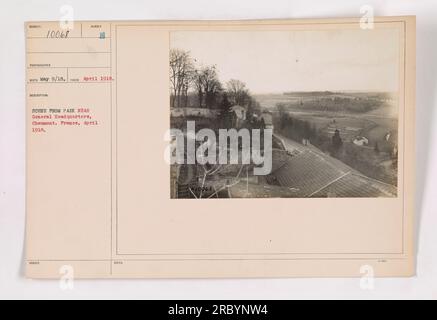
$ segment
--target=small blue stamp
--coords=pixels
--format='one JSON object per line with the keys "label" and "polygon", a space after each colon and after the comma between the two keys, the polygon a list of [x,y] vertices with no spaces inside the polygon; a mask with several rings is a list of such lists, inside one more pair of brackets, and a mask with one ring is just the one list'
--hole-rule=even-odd
{"label": "small blue stamp", "polygon": [[100,32],[99,37],[101,39],[105,39],[105,32]]}

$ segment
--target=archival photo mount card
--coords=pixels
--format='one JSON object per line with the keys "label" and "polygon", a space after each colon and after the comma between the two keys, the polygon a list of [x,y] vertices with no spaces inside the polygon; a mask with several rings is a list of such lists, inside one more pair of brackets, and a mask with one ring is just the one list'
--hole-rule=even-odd
{"label": "archival photo mount card", "polygon": [[31,278],[59,278],[67,266],[79,278],[211,278],[260,277],[359,277],[365,271],[381,277],[414,276],[415,85],[415,17],[377,17],[370,25],[363,25],[359,18],[303,20],[191,21],[76,21],[70,25],[57,22],[26,22],[26,72],[27,188],[26,275]]}

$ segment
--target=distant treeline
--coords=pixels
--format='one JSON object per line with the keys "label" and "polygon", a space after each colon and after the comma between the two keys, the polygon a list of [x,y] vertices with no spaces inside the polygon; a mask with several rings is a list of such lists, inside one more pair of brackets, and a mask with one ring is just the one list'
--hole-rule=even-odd
{"label": "distant treeline", "polygon": [[322,97],[326,96],[328,97],[333,95],[343,97],[359,98],[366,99],[364,98],[374,99],[378,99],[383,100],[390,99],[396,94],[393,92],[357,92],[359,91],[354,92],[328,91],[290,91],[288,92],[284,92],[283,95],[296,97],[309,98]]}
{"label": "distant treeline", "polygon": [[283,93],[284,95],[302,97],[311,97],[324,96],[337,94],[336,92],[328,91],[292,91],[288,92],[285,92]]}

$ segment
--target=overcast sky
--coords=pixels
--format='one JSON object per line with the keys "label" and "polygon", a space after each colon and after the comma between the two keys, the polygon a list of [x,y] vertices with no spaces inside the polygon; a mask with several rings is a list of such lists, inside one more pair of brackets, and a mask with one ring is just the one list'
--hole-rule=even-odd
{"label": "overcast sky", "polygon": [[207,31],[171,32],[171,47],[189,51],[199,64],[217,64],[221,81],[225,82],[232,78],[242,80],[252,93],[271,93],[287,91],[333,90],[386,91],[398,91],[399,57],[400,53],[398,29],[385,29],[363,30],[359,29],[318,31],[260,31],[256,32],[236,31],[213,32]]}

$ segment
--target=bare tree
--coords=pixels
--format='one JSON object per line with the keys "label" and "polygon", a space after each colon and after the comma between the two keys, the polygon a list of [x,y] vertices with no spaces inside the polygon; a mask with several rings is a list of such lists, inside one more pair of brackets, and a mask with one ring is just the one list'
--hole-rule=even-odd
{"label": "bare tree", "polygon": [[202,108],[203,99],[204,91],[203,93],[203,88],[202,73],[200,70],[196,70],[194,74],[194,86],[197,93],[198,103],[198,107],[201,108]]}
{"label": "bare tree", "polygon": [[194,85],[196,89],[198,98],[199,107],[201,108],[204,106],[210,108],[217,102],[217,98],[219,94],[222,90],[222,86],[218,78],[218,74],[215,66],[207,66],[200,69],[201,70],[197,70],[194,76]]}

